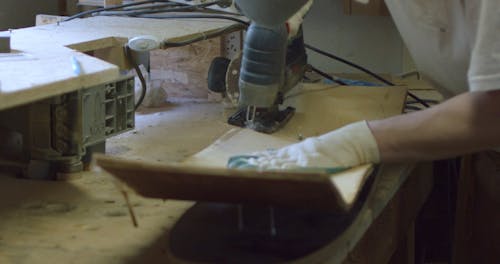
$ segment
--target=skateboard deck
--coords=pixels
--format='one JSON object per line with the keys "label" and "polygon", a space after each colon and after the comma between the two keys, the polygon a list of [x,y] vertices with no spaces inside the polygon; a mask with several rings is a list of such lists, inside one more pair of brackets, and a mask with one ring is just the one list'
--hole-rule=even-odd
{"label": "skateboard deck", "polygon": [[377,88],[355,87],[335,87],[315,84],[303,86],[290,95],[285,102],[297,108],[296,114],[284,128],[274,134],[262,134],[246,128],[236,128],[229,131],[203,150],[181,162],[172,164],[160,164],[144,161],[135,161],[100,155],[96,157],[97,165],[128,185],[142,196],[170,199],[273,205],[347,211],[353,205],[359,192],[375,168],[372,164],[367,164],[333,174],[321,172],[240,170],[225,168],[229,157],[269,149],[275,149],[297,142],[303,137],[316,136],[349,123],[365,119],[383,118],[401,113],[406,96],[406,89],[399,87],[381,87]]}

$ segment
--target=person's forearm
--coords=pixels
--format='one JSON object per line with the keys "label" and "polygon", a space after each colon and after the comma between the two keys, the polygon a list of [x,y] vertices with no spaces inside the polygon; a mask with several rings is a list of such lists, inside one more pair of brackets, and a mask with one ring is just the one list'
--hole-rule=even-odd
{"label": "person's forearm", "polygon": [[370,121],[369,126],[377,142],[380,153],[381,162],[399,162],[442,159],[482,150],[500,147],[500,90],[488,92],[477,92],[467,93],[457,96],[429,109],[381,120]]}

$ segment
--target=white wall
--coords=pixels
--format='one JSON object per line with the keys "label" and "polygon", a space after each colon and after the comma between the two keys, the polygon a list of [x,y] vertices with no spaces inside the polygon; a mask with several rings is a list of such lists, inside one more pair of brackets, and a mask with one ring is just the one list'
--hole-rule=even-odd
{"label": "white wall", "polygon": [[[304,22],[304,30],[305,42],[323,50],[328,51],[366,67],[375,72],[396,74],[403,72],[403,43],[395,26],[390,17],[350,16],[343,15],[343,0],[316,0]],[[343,65],[332,60],[312,52],[308,50],[309,62],[313,65],[327,72],[357,72],[356,70]]]}
{"label": "white wall", "polygon": [[36,14],[57,14],[58,11],[57,0],[0,0],[0,30],[5,30],[11,28],[18,28],[23,27],[34,26],[35,22],[35,18]]}

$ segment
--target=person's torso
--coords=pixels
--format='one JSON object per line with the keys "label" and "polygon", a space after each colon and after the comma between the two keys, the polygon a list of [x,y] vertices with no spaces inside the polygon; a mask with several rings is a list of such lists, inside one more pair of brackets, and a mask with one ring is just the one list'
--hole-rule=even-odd
{"label": "person's torso", "polygon": [[467,72],[469,65],[471,51],[470,42],[475,36],[476,4],[471,4],[466,0],[386,0],[387,5],[396,24],[420,72],[430,80],[445,96],[450,97],[468,90]]}
{"label": "person's torso", "polygon": [[[469,90],[467,77],[472,49],[470,44],[474,43],[479,13],[479,0],[385,0],[393,18],[420,72],[439,89],[444,96],[449,97]],[[494,150],[500,153],[500,147]]]}

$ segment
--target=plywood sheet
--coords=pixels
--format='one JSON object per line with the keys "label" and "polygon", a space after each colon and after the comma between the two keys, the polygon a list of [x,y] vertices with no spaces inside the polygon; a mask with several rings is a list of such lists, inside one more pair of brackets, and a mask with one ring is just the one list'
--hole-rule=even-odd
{"label": "plywood sheet", "polygon": [[297,113],[283,129],[272,135],[262,134],[248,129],[238,128],[231,130],[205,149],[180,163],[163,165],[133,161],[120,160],[110,157],[97,157],[97,164],[118,178],[125,182],[142,195],[154,197],[224,202],[252,203],[348,210],[355,200],[357,195],[373,168],[371,164],[361,166],[333,175],[318,173],[241,170],[226,169],[226,164],[229,157],[272,148],[278,148],[298,141],[297,133],[306,137],[320,134],[358,120],[381,118],[401,113],[407,90],[399,87],[383,88],[349,87],[335,87],[315,84],[299,86],[289,95],[285,103],[296,107]]}
{"label": "plywood sheet", "polygon": [[[288,172],[266,172],[250,170],[240,170],[199,166],[187,166],[183,164],[160,165],[152,163],[122,160],[110,157],[97,157],[97,164],[113,175],[126,183],[140,194],[146,197],[169,199],[191,200],[268,205],[337,210],[348,210],[353,201],[351,193],[352,189],[358,190],[371,171],[372,165],[360,166],[335,175],[330,175],[322,173]],[[355,188],[349,188],[349,193],[340,193],[337,177],[348,179],[352,182],[355,178]]]}
{"label": "plywood sheet", "polygon": [[[141,35],[152,35],[161,40],[167,40],[189,38],[228,26],[235,23],[212,19],[166,20],[118,17],[92,17],[53,24],[15,30],[11,31],[11,45],[14,53],[8,54],[0,54],[0,110],[83,88],[116,80],[119,75],[119,69],[114,65],[83,53],[99,49],[123,46],[129,38]],[[72,68],[72,56],[76,57],[82,69],[82,75],[75,74]]]}
{"label": "plywood sheet", "polygon": [[151,78],[151,83],[152,89],[164,89],[170,98],[192,98],[205,99],[209,98],[209,92],[207,81],[207,75],[212,60],[216,57],[221,56],[220,46],[221,40],[218,38],[197,42],[187,46],[152,51],[150,56]]}

